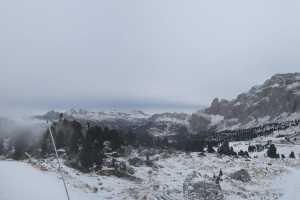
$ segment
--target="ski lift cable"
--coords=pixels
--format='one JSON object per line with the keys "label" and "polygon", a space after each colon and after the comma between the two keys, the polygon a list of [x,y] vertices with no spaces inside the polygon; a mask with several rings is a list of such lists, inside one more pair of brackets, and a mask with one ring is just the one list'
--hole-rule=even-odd
{"label": "ski lift cable", "polygon": [[62,169],[62,165],[61,165],[57,151],[56,145],[54,139],[51,129],[50,124],[48,128],[49,128],[49,130],[50,136],[53,148],[54,149],[56,158],[58,163],[58,167],[59,167],[58,171],[60,174],[61,175],[64,186],[64,187],[66,194],[68,200],[71,200],[70,197],[67,186],[63,173],[61,169]]}

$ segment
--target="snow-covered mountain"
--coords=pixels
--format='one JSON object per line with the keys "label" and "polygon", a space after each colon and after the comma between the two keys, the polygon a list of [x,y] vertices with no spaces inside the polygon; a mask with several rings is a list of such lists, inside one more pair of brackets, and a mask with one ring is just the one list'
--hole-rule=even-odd
{"label": "snow-covered mountain", "polygon": [[[121,112],[116,110],[106,111],[94,112],[96,111],[90,111],[82,109],[75,109],[73,108],[62,113],[65,118],[83,119],[86,120],[98,121],[109,120],[123,119],[124,120],[132,120],[145,119],[150,117],[151,115],[144,113],[143,111],[135,110],[127,112]],[[45,114],[36,117],[38,118],[46,120],[55,120],[59,119],[61,112],[54,111],[50,111]]]}
{"label": "snow-covered mountain", "polygon": [[266,81],[261,85],[252,87],[247,93],[243,93],[239,95],[234,99],[230,100],[215,98],[209,107],[203,111],[198,112],[193,114],[191,121],[191,124],[194,129],[206,129],[210,127],[217,126],[218,129],[224,129],[228,128],[232,129],[237,128],[246,128],[272,122],[292,120],[300,118],[300,73],[289,73],[287,74],[276,74]]}
{"label": "snow-covered mountain", "polygon": [[[165,136],[177,134],[179,129],[183,127],[188,127],[189,125],[190,114],[182,113],[171,113],[149,114],[142,111],[137,110],[125,112],[115,110],[109,111],[102,111],[98,112],[85,110],[81,109],[71,109],[63,112],[63,117],[66,119],[71,119],[77,120],[83,123],[88,122],[92,125],[98,125],[111,128],[118,129],[131,129],[141,131],[145,131],[153,135],[158,136]],[[50,111],[45,114],[34,117],[36,118],[51,121],[59,119],[61,113],[56,111]]]}

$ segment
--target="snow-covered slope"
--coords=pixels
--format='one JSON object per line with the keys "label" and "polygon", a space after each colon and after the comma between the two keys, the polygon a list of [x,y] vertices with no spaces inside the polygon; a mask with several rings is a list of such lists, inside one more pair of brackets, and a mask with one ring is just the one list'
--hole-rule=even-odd
{"label": "snow-covered slope", "polygon": [[[39,199],[48,200],[66,200],[66,195],[60,181],[55,174],[50,174],[41,172],[40,170],[36,169],[29,165],[24,163],[13,161],[0,161],[0,175],[1,179],[0,184],[0,200],[19,200],[23,199],[34,200],[41,200]],[[83,196],[82,200],[89,199]],[[79,199],[74,196],[74,199]]]}
{"label": "snow-covered slope", "polygon": [[300,184],[299,179],[300,181],[300,170],[291,168],[289,174],[285,176],[281,177],[279,177],[275,182],[274,180],[274,185],[278,185],[279,188],[282,187],[282,192],[283,194],[280,200],[295,200],[299,198]]}
{"label": "snow-covered slope", "polygon": [[[34,168],[30,164],[14,161],[0,161],[0,175],[1,179],[0,184],[0,199],[4,200],[66,200],[67,198],[62,181],[57,174],[55,170],[55,161],[51,162],[52,168],[49,164],[49,171],[42,171],[38,168]],[[90,200],[109,199],[116,200],[125,199],[129,194],[127,193],[123,194],[122,189],[126,190],[134,183],[114,177],[98,177],[91,174],[87,175],[83,175],[76,171],[66,167],[64,167],[65,176],[67,181],[67,186],[72,200]],[[96,187],[99,191],[95,191]]]}
{"label": "snow-covered slope", "polygon": [[[224,175],[220,184],[224,196],[224,200],[256,200],[260,199],[269,200],[293,200],[300,195],[299,184],[299,178],[300,162],[299,158],[300,148],[300,140],[299,135],[294,134],[300,131],[299,127],[294,127],[287,130],[277,132],[267,137],[262,137],[249,141],[233,142],[229,144],[236,150],[234,151],[247,150],[248,146],[258,144],[264,145],[271,140],[276,145],[278,153],[286,155],[286,159],[272,159],[265,157],[267,148],[260,152],[256,152],[250,153],[251,158],[247,159],[242,157],[237,158],[225,156],[221,157],[216,154],[205,153],[206,155],[197,153],[171,152],[167,151],[159,153],[151,157],[154,161],[155,167],[142,166],[140,167],[133,167],[135,172],[134,176],[142,181],[137,182],[113,176],[101,176],[94,173],[86,174],[82,174],[77,171],[64,166],[64,170],[72,200],[94,200],[98,199],[109,200],[140,200],[144,199],[155,200],[183,200],[183,186],[186,180],[191,174],[196,173],[204,179],[211,178],[222,169]],[[55,172],[56,165],[56,161],[49,159],[45,164],[49,171],[42,171],[25,163],[10,161],[0,161],[0,200],[18,200],[22,199],[39,200],[61,200],[66,199],[65,196],[62,183]],[[243,182],[230,178],[230,174],[244,168],[248,171],[251,178],[251,182]],[[280,135],[285,135],[289,137],[298,138],[296,143],[290,143],[284,138],[277,137]],[[287,156],[291,151],[295,151],[296,159],[291,159]],[[131,156],[138,156],[142,159],[145,155],[140,155],[136,152]],[[126,163],[128,158],[122,158]]]}

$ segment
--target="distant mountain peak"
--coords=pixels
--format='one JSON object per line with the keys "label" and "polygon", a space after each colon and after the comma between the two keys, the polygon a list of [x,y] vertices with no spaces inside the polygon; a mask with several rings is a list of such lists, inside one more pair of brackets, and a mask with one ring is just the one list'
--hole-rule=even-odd
{"label": "distant mountain peak", "polygon": [[[300,117],[300,73],[288,73],[286,74],[276,74],[262,84],[253,87],[246,93],[242,93],[232,100],[228,100],[216,98],[212,101],[211,105],[202,112],[212,116],[223,116],[224,120],[217,124],[218,128],[241,127],[253,125],[257,125],[261,123],[291,119]],[[211,123],[207,122],[207,116],[205,122],[208,129]]]}

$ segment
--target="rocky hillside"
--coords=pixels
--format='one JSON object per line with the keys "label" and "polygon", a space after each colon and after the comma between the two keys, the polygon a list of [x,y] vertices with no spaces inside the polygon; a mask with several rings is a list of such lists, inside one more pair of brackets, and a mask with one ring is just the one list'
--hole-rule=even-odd
{"label": "rocky hillside", "polygon": [[290,73],[286,74],[276,74],[266,81],[261,85],[252,87],[247,93],[243,93],[239,95],[234,99],[230,100],[215,98],[209,107],[203,111],[193,114],[191,121],[191,125],[194,130],[207,129],[214,127],[218,129],[223,129],[246,128],[272,122],[292,120],[300,118],[300,73]]}

